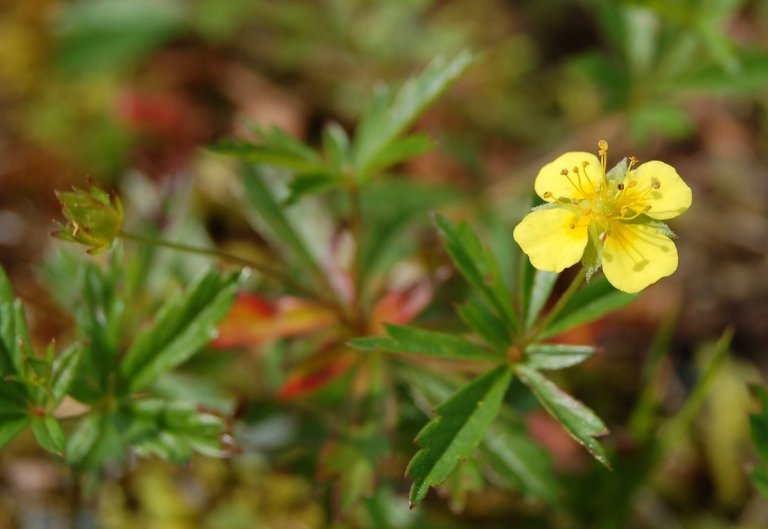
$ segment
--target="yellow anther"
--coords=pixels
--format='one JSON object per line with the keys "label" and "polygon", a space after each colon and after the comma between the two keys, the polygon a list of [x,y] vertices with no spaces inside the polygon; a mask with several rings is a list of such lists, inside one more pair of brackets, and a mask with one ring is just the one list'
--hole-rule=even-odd
{"label": "yellow anther", "polygon": [[568,169],[564,168],[563,168],[560,173],[561,175],[566,176],[568,175]]}

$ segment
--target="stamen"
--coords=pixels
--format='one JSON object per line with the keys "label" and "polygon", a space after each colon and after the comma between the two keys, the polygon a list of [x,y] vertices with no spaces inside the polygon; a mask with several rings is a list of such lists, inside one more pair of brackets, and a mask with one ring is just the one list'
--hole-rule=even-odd
{"label": "stamen", "polygon": [[617,188],[619,191],[623,191],[625,188],[624,184],[623,183],[619,183],[617,186]]}
{"label": "stamen", "polygon": [[632,170],[632,169],[635,165],[639,163],[639,161],[637,157],[635,156],[630,156],[629,159],[629,164],[627,170],[628,171]]}
{"label": "stamen", "polygon": [[660,187],[660,181],[656,178],[652,178],[651,181],[651,187],[654,189],[659,189]]}
{"label": "stamen", "polygon": [[605,140],[601,140],[598,142],[599,152],[599,156],[603,170],[604,175],[607,169],[607,162],[608,144]]}
{"label": "stamen", "polygon": [[577,183],[569,176],[569,172],[567,168],[562,169],[560,174],[566,177],[569,182],[573,187],[577,191],[584,195],[587,195],[581,184],[581,179],[578,167],[574,167],[572,172],[575,172],[577,176]]}
{"label": "stamen", "polygon": [[598,238],[600,242],[604,242],[607,237],[607,232],[604,231],[599,234]]}
{"label": "stamen", "polygon": [[553,196],[553,194],[551,192],[547,191],[543,193],[543,198],[552,198]]}

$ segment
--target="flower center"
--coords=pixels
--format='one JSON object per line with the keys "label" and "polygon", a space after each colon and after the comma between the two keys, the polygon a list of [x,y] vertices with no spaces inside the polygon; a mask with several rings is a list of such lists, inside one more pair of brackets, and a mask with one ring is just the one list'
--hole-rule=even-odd
{"label": "flower center", "polygon": [[599,156],[601,164],[599,180],[590,178],[589,162],[583,160],[581,167],[563,168],[561,173],[568,181],[573,191],[572,197],[559,197],[558,202],[574,212],[576,216],[571,224],[571,229],[596,223],[601,234],[601,241],[612,231],[611,227],[613,223],[630,221],[648,212],[652,208],[648,201],[662,186],[658,178],[651,178],[648,185],[642,186],[634,168],[639,161],[633,156],[611,171],[606,173],[607,153],[607,142],[600,142]]}

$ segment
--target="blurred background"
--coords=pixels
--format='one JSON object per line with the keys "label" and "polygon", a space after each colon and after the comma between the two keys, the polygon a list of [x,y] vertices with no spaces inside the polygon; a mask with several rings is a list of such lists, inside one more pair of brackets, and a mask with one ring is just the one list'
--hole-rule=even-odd
{"label": "blurred background", "polygon": [[[566,150],[596,151],[598,139],[608,140],[612,162],[632,153],[643,161],[657,158],[673,165],[695,192],[692,210],[670,223],[679,236],[679,273],[653,287],[612,322],[583,330],[584,337],[603,343],[611,355],[576,382],[580,396],[609,418],[621,414],[622,402],[631,400],[653,329],[673,315],[677,318],[670,349],[670,408],[694,370],[700,350],[729,327],[734,330],[733,353],[712,398],[723,405],[708,408],[699,439],[668,468],[670,507],[648,500],[633,527],[767,527],[768,518],[745,478],[743,458],[748,458],[748,396],[741,381],[759,381],[768,368],[768,5],[760,0],[601,1],[403,0],[3,0],[0,4],[0,260],[30,308],[35,327],[45,340],[67,328],[66,316],[54,310],[38,271],[51,243],[52,219],[60,217],[54,192],[94,179],[111,189],[151,189],[147,196],[169,197],[192,182],[192,208],[207,236],[221,245],[242,235],[243,226],[226,215],[205,145],[243,133],[246,122],[278,127],[316,146],[324,123],[334,120],[351,130],[377,82],[398,84],[434,58],[469,48],[485,55],[416,126],[436,138],[439,148],[402,168],[412,179],[455,187],[511,226],[520,218],[538,168]],[[332,520],[310,477],[280,472],[261,459],[244,457],[234,462],[197,460],[185,469],[154,463],[107,484],[101,492],[98,527],[348,527]],[[61,494],[62,471],[20,440],[0,455],[0,527],[68,527],[59,513],[69,503]],[[439,514],[431,527],[507,527],[498,505],[478,503],[463,520]],[[610,379],[595,390],[594,379]]]}

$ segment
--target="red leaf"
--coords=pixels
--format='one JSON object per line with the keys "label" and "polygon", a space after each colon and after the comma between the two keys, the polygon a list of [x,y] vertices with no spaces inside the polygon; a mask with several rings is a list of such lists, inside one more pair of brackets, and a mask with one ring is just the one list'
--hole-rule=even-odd
{"label": "red leaf", "polygon": [[222,348],[256,346],[277,339],[309,333],[334,326],[337,322],[335,315],[327,308],[296,298],[285,297],[272,301],[253,294],[239,293],[229,314],[219,326],[218,336],[212,343],[213,347]]}
{"label": "red leaf", "polygon": [[341,348],[334,350],[321,352],[292,372],[285,383],[278,392],[279,397],[285,399],[294,398],[316,390],[324,386],[347,372],[353,365],[357,357],[356,352],[346,348]]}

